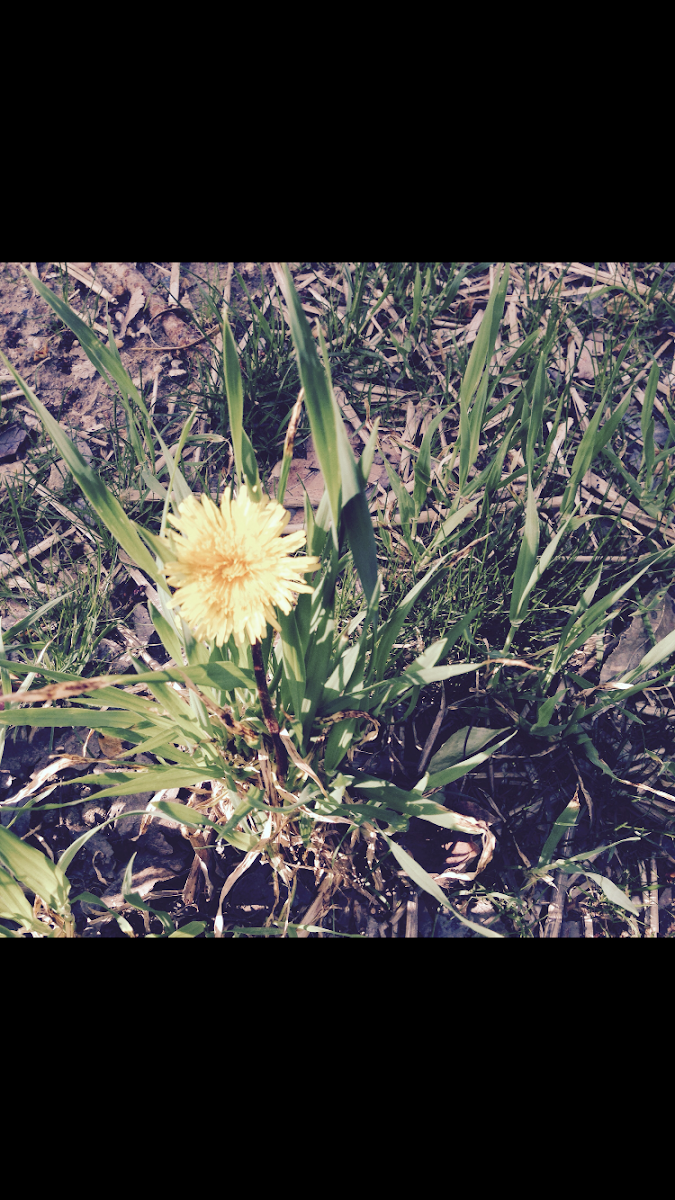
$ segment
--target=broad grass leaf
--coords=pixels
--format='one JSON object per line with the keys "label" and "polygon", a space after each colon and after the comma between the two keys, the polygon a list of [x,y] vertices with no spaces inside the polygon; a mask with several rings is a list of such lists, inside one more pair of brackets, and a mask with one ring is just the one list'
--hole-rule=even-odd
{"label": "broad grass leaf", "polygon": [[541,867],[550,863],[557,845],[570,828],[574,827],[578,822],[581,810],[577,791],[575,795],[556,820],[550,833],[542,849],[537,866]]}
{"label": "broad grass leaf", "polygon": [[324,754],[324,770],[327,776],[331,776],[344,758],[352,743],[357,725],[356,719],[350,718],[337,722],[331,727]]}
{"label": "broad grass leaf", "polygon": [[475,767],[486,760],[516,735],[516,730],[505,738],[490,747],[487,751],[476,753],[469,758],[434,774],[430,774],[427,783],[427,792],[450,783],[468,773]]}
{"label": "broad grass leaf", "polygon": [[374,457],[378,444],[378,432],[380,417],[378,416],[373,422],[373,426],[367,442],[361,454],[358,465],[364,487],[368,485],[371,472],[373,465]]}
{"label": "broad grass leaf", "polygon": [[392,490],[397,500],[401,524],[401,532],[412,555],[416,554],[412,538],[412,524],[415,518],[415,503],[398,475],[391,466],[386,457],[384,464]]}
{"label": "broad grass leaf", "polygon": [[662,639],[644,655],[637,667],[622,677],[622,681],[630,684],[637,681],[641,676],[652,669],[675,653],[675,629]]}
{"label": "broad grass leaf", "polygon": [[377,555],[373,527],[363,486],[358,494],[344,505],[342,517],[355,567],[358,573],[366,600],[372,603],[378,589]]}
{"label": "broad grass leaf", "polygon": [[458,730],[453,733],[432,757],[428,766],[430,774],[439,773],[454,765],[459,761],[482,749],[485,745],[495,738],[506,732],[506,728],[498,729],[487,729],[474,726],[469,726]]}
{"label": "broad grass leaf", "polygon": [[[554,864],[556,870],[561,870],[570,874],[582,873],[588,878],[593,880],[602,890],[607,900],[637,917],[640,915],[640,910],[626,894],[609,878],[598,873],[587,870],[575,859],[574,861],[558,862]],[[634,841],[640,839],[628,838],[624,841]]]}
{"label": "broad grass leaf", "polygon": [[[127,711],[101,711],[97,709],[76,709],[72,708],[56,709],[39,708],[14,710],[0,712],[0,725],[57,728],[68,728],[85,727],[97,730],[123,730],[141,727],[152,728],[147,716],[135,717]],[[165,723],[159,715],[151,724],[159,726],[166,723],[167,732],[175,730],[175,722],[167,720]],[[20,698],[24,702],[31,693],[27,693]],[[118,735],[126,740],[123,732]]]}
{"label": "broad grass leaf", "polygon": [[24,842],[10,830],[0,824],[0,865],[13,877],[42,899],[51,908],[62,915],[67,909],[70,885],[61,866],[54,863],[42,853]]}
{"label": "broad grass leaf", "polygon": [[283,664],[284,675],[291,694],[294,713],[297,720],[301,720],[306,680],[305,661],[299,636],[294,611],[287,615],[278,609],[278,617],[281,633]]}
{"label": "broad grass leaf", "polygon": [[194,921],[182,926],[169,935],[169,938],[193,938],[198,936],[207,928],[207,923],[202,921]]}
{"label": "broad grass leaf", "polygon": [[607,899],[612,903],[630,912],[635,916],[639,916],[640,911],[627,895],[618,888],[611,879],[594,872],[584,871],[588,878],[593,879],[601,888]]}
{"label": "broad grass leaf", "polygon": [[[4,870],[0,870],[0,919],[11,920],[16,922],[28,929],[33,929],[38,924],[33,915],[32,907],[25,896],[21,888],[14,878]],[[41,923],[41,930],[45,935],[48,931],[47,927]]]}
{"label": "broad grass leaf", "polygon": [[[222,837],[235,847],[247,853],[258,846],[260,839],[254,835],[232,830],[212,820],[204,814],[190,807],[174,801],[163,800],[154,802],[149,810],[159,812],[174,819],[177,823],[199,828],[203,827],[212,828]],[[236,819],[241,821],[241,816]]]}
{"label": "broad grass leaf", "polygon": [[578,603],[560,638],[554,654],[553,662],[544,679],[544,683],[550,682],[554,672],[602,626],[610,619],[609,609],[632,588],[640,577],[655,563],[672,555],[675,551],[675,547],[671,546],[665,549],[646,556],[640,560],[641,568],[623,585],[588,607],[586,597],[593,594],[598,584],[601,568],[582,598]]}

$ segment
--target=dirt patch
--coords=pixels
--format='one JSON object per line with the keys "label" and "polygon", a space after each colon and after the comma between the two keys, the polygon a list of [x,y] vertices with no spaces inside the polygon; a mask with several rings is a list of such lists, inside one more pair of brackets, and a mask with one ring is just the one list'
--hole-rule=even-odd
{"label": "dirt patch", "polygon": [[[72,276],[67,277],[67,297],[73,308],[86,321],[89,316],[100,336],[107,337],[106,308],[115,334],[123,363],[133,380],[158,385],[155,403],[173,398],[180,371],[186,372],[186,356],[198,351],[199,331],[169,312],[170,264],[137,263],[133,264],[79,264],[106,292],[102,296]],[[0,273],[0,345],[14,367],[33,388],[41,401],[67,427],[88,432],[107,427],[115,418],[114,397],[69,330],[64,329],[47,303],[39,296],[17,264],[5,264]],[[199,279],[219,284],[225,279],[227,264],[182,263],[180,301],[189,314],[201,315],[203,306]],[[1,370],[3,414],[9,404],[23,412],[25,403],[8,372]],[[41,279],[61,297],[64,273],[56,264],[37,264]],[[139,298],[139,280],[143,280],[144,292]],[[126,268],[126,275],[115,270],[115,266]],[[156,319],[150,314],[153,307],[160,316]]]}

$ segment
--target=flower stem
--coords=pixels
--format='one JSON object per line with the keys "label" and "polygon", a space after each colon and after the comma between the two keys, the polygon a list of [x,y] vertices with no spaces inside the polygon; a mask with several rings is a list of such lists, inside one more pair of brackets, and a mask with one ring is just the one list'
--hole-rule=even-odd
{"label": "flower stem", "polygon": [[251,646],[254,670],[263,717],[274,746],[279,781],[283,783],[285,779],[288,763],[287,753],[279,735],[279,727],[268,691],[266,675],[262,657],[262,649],[260,641],[255,641]]}

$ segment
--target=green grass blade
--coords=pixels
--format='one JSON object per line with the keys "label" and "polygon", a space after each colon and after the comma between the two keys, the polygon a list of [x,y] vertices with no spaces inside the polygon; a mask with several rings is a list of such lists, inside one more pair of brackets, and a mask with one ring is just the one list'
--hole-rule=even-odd
{"label": "green grass blade", "polygon": [[[0,870],[0,919],[11,920],[21,925],[26,929],[42,933],[45,937],[48,933],[48,927],[34,918],[32,907],[26,898],[20,886],[7,872]],[[6,936],[8,932],[0,926],[0,936]]]}
{"label": "green grass blade", "polygon": [[413,309],[409,329],[411,335],[414,331],[421,311],[422,295],[421,276],[419,262],[416,266],[413,297]]}
{"label": "green grass blade", "polygon": [[322,472],[329,499],[334,543],[337,548],[340,520],[341,460],[336,427],[335,404],[331,386],[319,357],[316,344],[298,297],[287,265],[275,264],[273,268],[276,280],[287,306],[292,336],[297,356],[300,378],[305,394],[305,406],[310,424],[314,446]]}
{"label": "green grass blade", "polygon": [[440,423],[447,414],[444,410],[432,421],[423,438],[414,468],[414,477],[415,481],[413,496],[415,521],[418,518],[431,483],[431,444],[433,436]]}
{"label": "green grass blade", "polygon": [[382,679],[389,660],[391,649],[410,611],[417,600],[444,564],[449,556],[445,555],[436,562],[427,572],[423,578],[411,590],[382,628],[379,637],[377,647],[373,656],[373,678],[377,680]]}
{"label": "green grass blade", "polygon": [[223,316],[222,326],[224,371],[230,429],[235,460],[236,473],[239,480],[243,479],[243,459],[242,444],[243,422],[243,389],[237,347],[227,317]]}
{"label": "green grass blade", "polygon": [[655,458],[653,408],[658,384],[659,372],[658,361],[653,361],[645,391],[641,417],[641,429],[643,445],[642,464],[640,474],[645,490],[650,491]]}
{"label": "green grass blade", "polygon": [[534,447],[541,434],[543,413],[545,398],[545,391],[546,377],[545,373],[546,357],[542,354],[538,361],[532,387],[531,407],[526,437],[525,450],[525,461],[530,475],[534,476]]}
{"label": "green grass blade", "polygon": [[539,521],[536,501],[530,475],[528,479],[528,489],[524,530],[513,584],[509,615],[511,626],[517,626],[521,624],[527,612],[529,593],[528,589],[536,560],[539,542]]}

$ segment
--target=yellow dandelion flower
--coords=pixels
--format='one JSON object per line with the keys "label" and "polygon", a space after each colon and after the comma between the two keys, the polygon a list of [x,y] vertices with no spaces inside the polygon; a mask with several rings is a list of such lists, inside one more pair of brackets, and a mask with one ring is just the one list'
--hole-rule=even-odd
{"label": "yellow dandelion flower", "polygon": [[179,516],[167,518],[180,530],[166,538],[167,558],[164,569],[169,584],[175,588],[173,602],[197,639],[221,646],[233,635],[237,644],[253,643],[265,637],[268,622],[279,631],[275,608],[289,615],[295,602],[293,593],[310,593],[314,590],[301,578],[305,572],[314,571],[321,561],[316,557],[288,557],[307,541],[305,531],[297,531],[282,538],[281,534],[291,516],[277,501],[264,498],[257,504],[243,486],[233,500],[229,487],[223,494],[219,508],[208,495],[189,497],[179,505]]}

